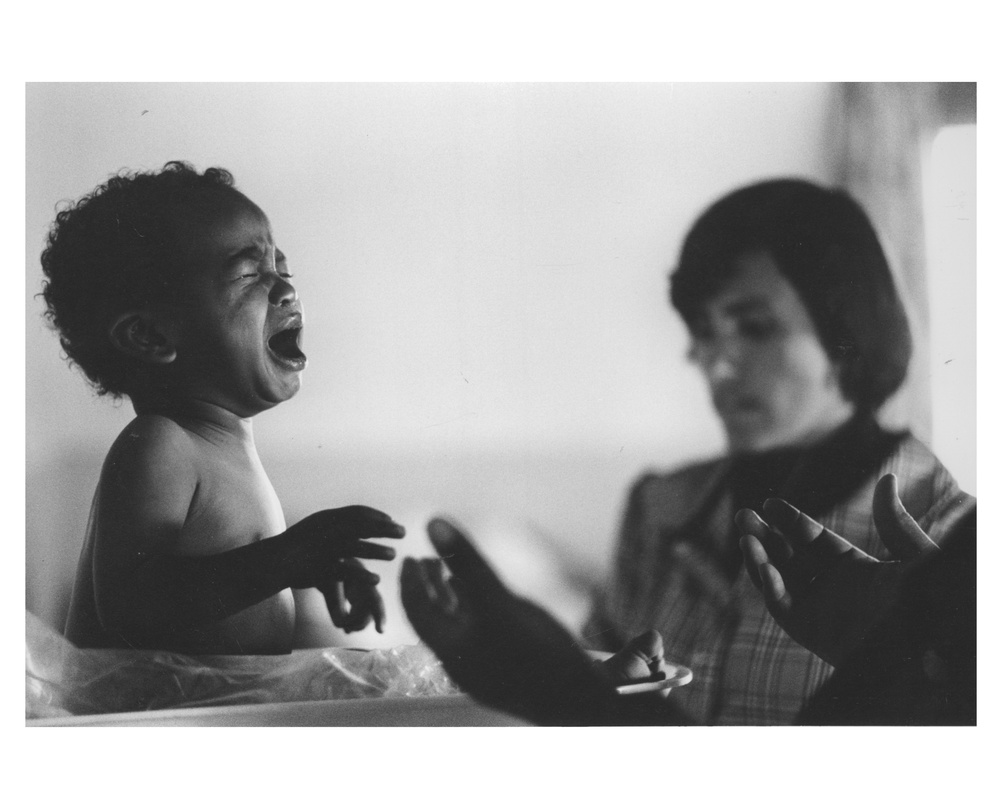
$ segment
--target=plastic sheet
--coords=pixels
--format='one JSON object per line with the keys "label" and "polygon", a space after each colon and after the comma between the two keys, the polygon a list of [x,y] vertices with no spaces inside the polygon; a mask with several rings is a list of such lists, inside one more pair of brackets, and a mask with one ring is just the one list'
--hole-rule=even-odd
{"label": "plastic sheet", "polygon": [[26,626],[26,718],[34,718],[189,707],[383,697],[422,697],[460,694],[432,652],[421,644],[369,651],[335,648],[296,651],[288,655],[195,657],[161,651],[79,649],[28,612]]}

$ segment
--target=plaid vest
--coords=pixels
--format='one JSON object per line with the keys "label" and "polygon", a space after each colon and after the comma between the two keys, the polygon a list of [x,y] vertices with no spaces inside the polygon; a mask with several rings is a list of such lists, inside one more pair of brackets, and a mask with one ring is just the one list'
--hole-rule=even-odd
{"label": "plaid vest", "polygon": [[[732,541],[734,508],[725,480],[731,463],[724,459],[692,466],[669,475],[647,474],[631,489],[610,582],[599,596],[585,631],[585,646],[616,651],[628,640],[653,627],[663,634],[666,659],[689,666],[694,672],[693,683],[673,691],[671,698],[698,723],[726,725],[768,725],[792,723],[810,696],[830,675],[834,668],[793,641],[771,618],[760,595],[741,566],[735,581],[719,569],[717,552]],[[879,540],[870,514],[874,485],[885,473],[897,474],[902,502],[932,539],[941,538],[974,504],[925,445],[908,435],[857,491],[830,511],[813,517],[866,552],[884,560],[890,555]]]}

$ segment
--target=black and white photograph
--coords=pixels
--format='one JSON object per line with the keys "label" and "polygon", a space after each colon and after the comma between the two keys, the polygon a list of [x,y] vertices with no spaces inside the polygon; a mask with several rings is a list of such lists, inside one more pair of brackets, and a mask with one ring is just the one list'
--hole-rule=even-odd
{"label": "black and white photograph", "polygon": [[[945,571],[915,565],[917,553],[975,533],[975,86],[961,83],[429,84],[39,84],[28,85],[28,227],[44,250],[29,274],[28,362],[27,607],[31,629],[73,677],[64,683],[39,660],[36,718],[47,723],[203,723],[301,721],[298,701],[329,701],[311,709],[311,723],[613,723],[564,688],[593,656],[623,652],[589,688],[624,707],[664,701],[679,723],[721,725],[815,723],[975,723],[974,696],[952,692],[972,678],[974,603],[944,603],[941,629],[918,629],[922,663],[901,647],[899,680],[921,679],[912,697],[858,694],[865,677],[812,717],[809,703],[896,598],[913,568],[928,598],[947,600],[948,578],[974,564],[974,544]],[[452,593],[446,547],[455,537],[506,586],[501,598],[473,578],[469,593]],[[548,614],[513,640],[501,618],[522,609]],[[651,679],[673,686],[632,697],[615,694]],[[234,672],[202,664],[202,656],[237,656]],[[820,527],[843,540],[817,551]],[[561,662],[563,635],[580,644]]]}
{"label": "black and white photograph", "polygon": [[[753,750],[778,746],[798,765],[806,747],[876,766],[862,741],[965,740],[982,728],[977,641],[977,184],[978,77],[947,81],[741,80],[733,67],[725,81],[415,79],[274,81],[31,79],[23,84],[25,175],[25,729],[28,736],[101,735],[185,736],[194,745],[270,730],[285,750],[308,740],[312,765],[327,746],[446,758],[451,749],[491,774],[524,744],[559,759],[530,767],[536,777],[601,763],[600,746],[615,750],[618,784],[681,749],[678,798],[705,802],[729,758],[748,776]],[[431,780],[448,791],[444,764]]]}

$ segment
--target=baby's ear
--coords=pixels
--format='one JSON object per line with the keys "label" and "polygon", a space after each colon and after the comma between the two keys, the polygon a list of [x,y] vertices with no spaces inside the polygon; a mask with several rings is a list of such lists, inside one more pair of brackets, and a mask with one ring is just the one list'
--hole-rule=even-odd
{"label": "baby's ear", "polygon": [[131,311],[120,316],[113,322],[109,335],[112,344],[119,350],[130,356],[146,362],[157,364],[167,364],[173,362],[177,355],[175,343],[171,335],[172,331],[167,323],[147,311]]}

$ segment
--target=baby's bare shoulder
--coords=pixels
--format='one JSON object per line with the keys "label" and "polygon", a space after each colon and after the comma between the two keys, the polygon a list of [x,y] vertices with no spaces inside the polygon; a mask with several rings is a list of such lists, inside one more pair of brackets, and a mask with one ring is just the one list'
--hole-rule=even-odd
{"label": "baby's bare shoulder", "polygon": [[191,448],[191,440],[180,426],[165,418],[142,416],[131,422],[119,435],[108,454],[102,469],[92,527],[95,547],[95,568],[106,574],[134,560],[137,552],[154,550],[167,551],[175,546],[198,487],[199,480],[196,457]]}
{"label": "baby's bare shoulder", "polygon": [[141,485],[148,476],[154,476],[161,483],[165,477],[185,478],[194,473],[198,451],[195,440],[188,431],[171,419],[160,415],[139,415],[121,432],[109,452],[105,463],[102,479],[112,477],[123,483]]}

